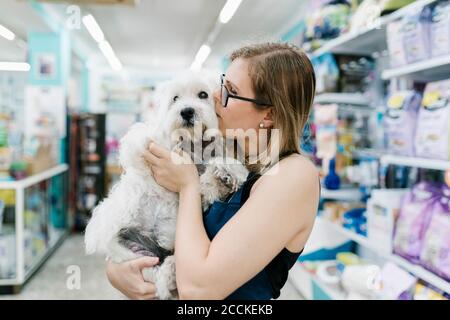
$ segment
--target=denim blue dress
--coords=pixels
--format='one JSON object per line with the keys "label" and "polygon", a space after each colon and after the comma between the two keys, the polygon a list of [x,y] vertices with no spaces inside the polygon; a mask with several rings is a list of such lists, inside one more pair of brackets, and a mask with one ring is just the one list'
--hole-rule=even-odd
{"label": "denim blue dress", "polygon": [[[225,299],[230,300],[269,300],[278,297],[281,289],[286,282],[289,269],[295,264],[301,252],[295,253],[291,252],[284,248],[264,269]],[[259,176],[252,173],[250,173],[244,185],[237,191],[226,202],[218,201],[214,202],[204,214],[203,218],[205,229],[210,240],[212,240],[219,231],[239,210],[245,201],[253,184]]]}

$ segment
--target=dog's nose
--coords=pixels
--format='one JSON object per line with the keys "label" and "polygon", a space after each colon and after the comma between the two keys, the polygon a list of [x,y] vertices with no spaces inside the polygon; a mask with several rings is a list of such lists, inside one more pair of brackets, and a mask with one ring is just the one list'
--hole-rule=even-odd
{"label": "dog's nose", "polygon": [[194,115],[195,111],[194,108],[190,107],[185,107],[187,108],[182,109],[180,113],[181,117],[185,120],[187,121],[191,120]]}

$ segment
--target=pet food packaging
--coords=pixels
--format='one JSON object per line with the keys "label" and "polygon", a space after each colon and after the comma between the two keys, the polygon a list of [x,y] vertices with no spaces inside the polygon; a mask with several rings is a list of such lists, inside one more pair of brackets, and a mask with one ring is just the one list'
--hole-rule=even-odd
{"label": "pet food packaging", "polygon": [[376,189],[371,191],[371,197],[367,202],[367,236],[372,245],[382,252],[389,254],[393,252],[393,244],[394,224],[399,214],[401,206],[402,200],[408,191],[408,189]]}
{"label": "pet food packaging", "polygon": [[426,182],[420,182],[411,189],[406,195],[403,201],[401,210],[395,226],[394,241],[394,252],[400,255],[414,263],[418,263],[423,244],[423,240],[431,218],[431,209],[440,193],[439,187],[433,184]]}
{"label": "pet food packaging", "polygon": [[421,264],[426,268],[432,271],[448,281],[450,281],[450,188],[444,186],[442,190],[442,194],[434,204],[431,209],[431,220],[428,228],[425,234],[422,251],[420,257]]}
{"label": "pet food packaging", "polygon": [[434,57],[450,54],[450,1],[438,1],[436,5],[433,8],[431,14],[430,36],[431,40],[431,56]]}
{"label": "pet food packaging", "polygon": [[316,156],[321,159],[331,159],[335,157],[337,148],[337,134],[338,112],[338,106],[335,104],[326,105],[322,105],[316,104],[314,108],[314,123],[316,127],[316,139],[317,149]]}
{"label": "pet food packaging", "polygon": [[414,141],[416,125],[417,114],[420,107],[422,98],[420,94],[414,91],[399,91],[392,94],[389,98],[387,103],[387,107],[384,119],[387,144],[387,148],[394,154],[399,155],[410,156],[414,156]]}
{"label": "pet food packaging", "polygon": [[417,281],[416,277],[411,274],[395,264],[391,262],[386,262],[383,266],[381,272],[381,278],[382,284],[380,294],[380,299],[395,300],[411,300],[413,296],[413,291]]}
{"label": "pet food packaging", "polygon": [[429,6],[411,13],[405,16],[402,20],[402,26],[403,44],[406,55],[406,59],[408,63],[412,63],[425,60],[430,57],[430,46],[429,35],[431,20],[431,9]]}
{"label": "pet food packaging", "polygon": [[415,151],[417,156],[421,157],[438,159],[442,160],[446,160],[450,158],[450,150],[449,146],[450,142],[450,80],[444,80],[427,84],[424,94],[423,102],[418,115],[415,142]]}
{"label": "pet food packaging", "polygon": [[406,65],[407,63],[405,50],[403,44],[402,21],[395,21],[388,24],[387,29],[387,44],[390,60],[390,65],[392,68]]}

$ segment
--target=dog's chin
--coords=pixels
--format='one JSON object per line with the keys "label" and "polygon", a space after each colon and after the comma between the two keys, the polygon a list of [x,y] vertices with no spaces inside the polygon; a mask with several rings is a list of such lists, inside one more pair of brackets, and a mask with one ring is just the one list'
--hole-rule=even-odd
{"label": "dog's chin", "polygon": [[203,139],[204,134],[208,128],[206,125],[198,121],[183,121],[180,125],[174,128],[175,130],[180,129],[181,129],[188,132],[191,141],[196,142],[202,141]]}

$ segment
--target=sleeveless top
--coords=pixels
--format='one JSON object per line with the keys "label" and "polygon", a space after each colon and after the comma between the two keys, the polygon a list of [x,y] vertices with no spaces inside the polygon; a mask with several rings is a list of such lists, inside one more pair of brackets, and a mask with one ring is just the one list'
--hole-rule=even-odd
{"label": "sleeveless top", "polygon": [[[289,271],[294,265],[303,250],[296,253],[291,252],[284,247],[283,250],[260,272],[225,299],[230,300],[267,300],[279,298],[280,290],[287,281]],[[246,181],[239,190],[232,194],[228,201],[215,201],[204,214],[203,218],[205,229],[210,240],[212,240],[219,231],[234,215],[241,207],[247,199],[253,185],[260,176],[260,175],[251,172],[248,176]]]}

